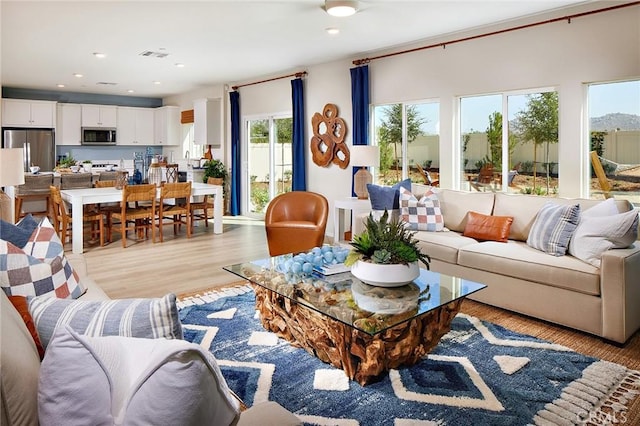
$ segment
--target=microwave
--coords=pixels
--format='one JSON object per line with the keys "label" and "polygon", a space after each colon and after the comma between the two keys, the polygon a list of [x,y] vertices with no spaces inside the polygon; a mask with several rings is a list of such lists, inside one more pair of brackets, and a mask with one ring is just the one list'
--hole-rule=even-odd
{"label": "microwave", "polygon": [[96,128],[82,127],[82,139],[81,141],[82,145],[116,145],[116,128]]}

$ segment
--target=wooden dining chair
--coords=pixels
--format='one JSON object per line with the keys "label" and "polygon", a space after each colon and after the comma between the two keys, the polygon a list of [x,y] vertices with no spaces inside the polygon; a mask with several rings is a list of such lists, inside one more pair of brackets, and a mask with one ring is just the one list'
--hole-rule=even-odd
{"label": "wooden dining chair", "polygon": [[[68,238],[70,243],[72,240],[72,217],[66,204],[62,198],[59,187],[52,185],[50,187],[51,209],[51,214],[53,217],[53,222],[54,228],[62,243],[64,244]],[[85,206],[83,214],[83,222],[90,222],[91,238],[98,236],[101,248],[104,246],[104,216],[101,212],[91,209],[91,206]]]}
{"label": "wooden dining chair", "polygon": [[191,205],[190,201],[191,195],[191,182],[176,182],[174,183],[163,183],[160,189],[160,200],[158,204],[157,223],[159,230],[160,242],[163,242],[163,229],[165,225],[173,225],[174,232],[176,236],[180,225],[185,224],[187,229],[187,238],[190,238],[192,229],[191,220]]}
{"label": "wooden dining chair", "polygon": [[117,222],[112,224],[112,230],[121,234],[123,248],[126,248],[127,231],[132,230],[137,238],[143,238],[151,229],[152,240],[155,244],[155,228],[154,223],[156,211],[156,186],[153,184],[144,184],[142,185],[125,185],[122,191],[122,199],[120,205],[120,210],[112,212],[112,220]]}
{"label": "wooden dining chair", "polygon": [[[214,198],[214,196],[204,195],[201,201],[192,201],[190,205],[191,207],[191,212],[192,228],[195,222],[199,220],[203,220],[207,228],[209,224],[208,222],[209,218],[213,218]],[[216,185],[223,185],[223,178],[217,178],[209,177],[207,180],[207,184]],[[211,211],[211,214],[208,213]]]}
{"label": "wooden dining chair", "polygon": [[[99,203],[94,205],[96,209],[105,215],[106,221],[105,225],[107,234],[107,240],[110,241],[112,237],[112,214],[115,212],[120,211],[120,202],[114,203]],[[100,180],[95,182],[95,188],[116,187],[116,180]]]}

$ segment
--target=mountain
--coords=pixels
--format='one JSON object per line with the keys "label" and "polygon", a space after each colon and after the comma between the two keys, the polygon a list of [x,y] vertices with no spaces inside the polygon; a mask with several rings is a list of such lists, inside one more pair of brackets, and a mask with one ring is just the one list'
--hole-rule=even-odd
{"label": "mountain", "polygon": [[595,131],[612,131],[617,129],[620,130],[636,130],[640,129],[640,115],[627,114],[621,113],[611,113],[600,117],[592,117],[590,123],[590,130]]}

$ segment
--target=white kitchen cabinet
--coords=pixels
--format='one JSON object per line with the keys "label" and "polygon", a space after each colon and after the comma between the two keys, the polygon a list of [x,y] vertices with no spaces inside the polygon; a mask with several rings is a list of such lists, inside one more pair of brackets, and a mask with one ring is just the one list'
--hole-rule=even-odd
{"label": "white kitchen cabinet", "polygon": [[117,125],[117,106],[97,105],[82,105],[82,127],[98,127],[115,128]]}
{"label": "white kitchen cabinet", "polygon": [[154,145],[154,110],[150,108],[122,107],[117,107],[117,145]]}
{"label": "white kitchen cabinet", "polygon": [[222,119],[221,98],[214,99],[199,99],[194,101],[194,145],[211,145],[213,149],[222,147]]}
{"label": "white kitchen cabinet", "polygon": [[55,139],[56,141],[56,145],[81,145],[81,141],[82,135],[81,131],[82,123],[82,108],[80,104],[64,103],[59,103],[57,106],[57,122]]}
{"label": "white kitchen cabinet", "polygon": [[180,145],[180,114],[179,107],[173,106],[165,106],[154,109],[154,123],[155,127],[154,136],[154,144],[156,145],[171,146]]}
{"label": "white kitchen cabinet", "polygon": [[54,128],[56,120],[56,102],[48,101],[27,100],[15,99],[2,99],[2,126],[28,127],[49,128]]}

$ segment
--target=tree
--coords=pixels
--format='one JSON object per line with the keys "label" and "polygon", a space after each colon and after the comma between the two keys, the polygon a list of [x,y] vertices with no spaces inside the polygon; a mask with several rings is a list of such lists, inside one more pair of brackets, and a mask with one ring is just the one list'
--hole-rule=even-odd
{"label": "tree", "polygon": [[[532,142],[534,145],[534,163],[537,158],[537,149],[539,145],[545,144],[545,157],[547,188],[547,193],[549,192],[550,178],[549,145],[552,143],[558,143],[558,97],[557,92],[545,92],[539,94],[527,96],[528,101],[525,109],[517,113],[515,125],[517,131],[524,142]],[[534,164],[534,182],[533,186],[535,191],[536,180],[536,168]]]}
{"label": "tree", "polygon": [[[400,161],[398,153],[398,144],[402,145],[403,128],[402,124],[403,120],[403,104],[393,104],[385,107],[382,112],[383,116],[378,132],[378,142],[380,149],[381,164],[380,167],[382,173],[387,170],[393,165],[395,165],[396,175],[397,180],[400,180]],[[406,105],[407,142],[411,143],[419,136],[423,134],[421,126],[427,122],[425,118],[421,117],[415,105]],[[393,152],[393,157],[390,156],[392,150]],[[383,166],[383,160],[386,162]]]}
{"label": "tree", "polygon": [[[502,170],[502,146],[503,128],[502,123],[503,117],[502,113],[495,111],[489,117],[489,126],[487,127],[486,134],[489,147],[490,157],[488,160],[492,163],[497,170]],[[517,135],[510,131],[508,137],[508,156],[509,162],[511,162],[512,154],[519,141]]]}
{"label": "tree", "polygon": [[490,157],[489,160],[491,164],[498,169],[501,169],[502,159],[502,113],[495,111],[489,117],[489,124],[486,131],[488,145],[488,149]]}
{"label": "tree", "polygon": [[[251,122],[251,143],[269,143],[269,120],[263,119],[265,120],[256,120]],[[277,141],[279,143],[292,143],[292,117],[278,119],[276,120],[277,126],[276,125]]]}

